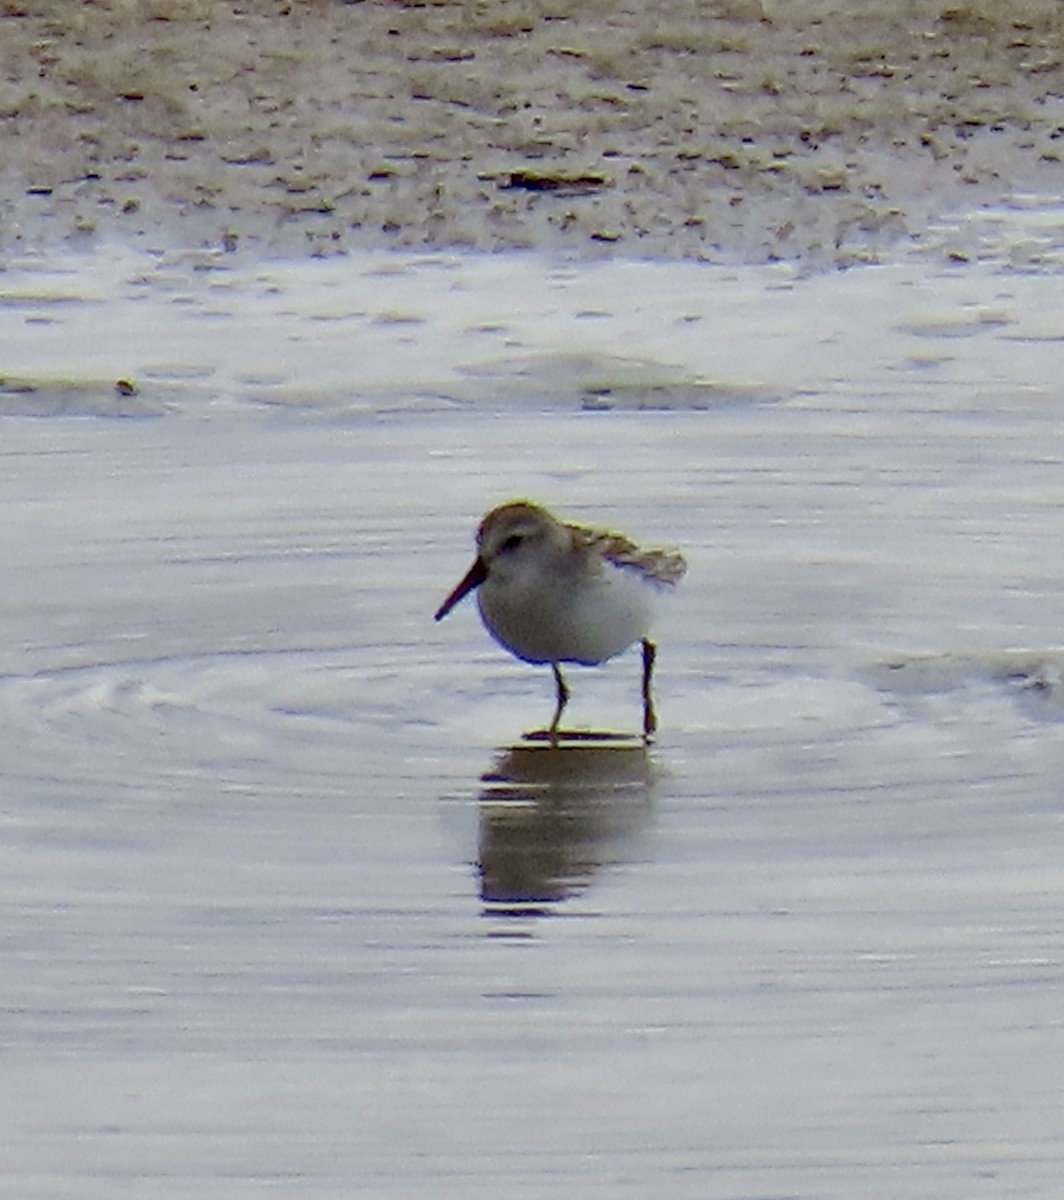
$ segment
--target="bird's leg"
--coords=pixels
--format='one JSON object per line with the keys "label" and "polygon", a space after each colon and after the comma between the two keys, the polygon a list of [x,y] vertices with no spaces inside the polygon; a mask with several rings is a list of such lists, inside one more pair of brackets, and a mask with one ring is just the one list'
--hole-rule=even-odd
{"label": "bird's leg", "polygon": [[643,661],[643,675],[642,688],[644,741],[651,741],[657,728],[657,718],[653,703],[651,688],[651,678],[656,656],[656,645],[645,637],[642,641]]}
{"label": "bird's leg", "polygon": [[559,665],[555,662],[551,664],[556,684],[556,708],[549,731],[551,744],[556,747],[558,743],[558,728],[562,713],[569,699],[569,690],[560,671]]}

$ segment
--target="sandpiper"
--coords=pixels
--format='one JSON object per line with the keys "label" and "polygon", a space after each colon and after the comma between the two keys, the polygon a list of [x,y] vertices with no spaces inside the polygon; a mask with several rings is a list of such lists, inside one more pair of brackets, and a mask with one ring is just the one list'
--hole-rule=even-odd
{"label": "sandpiper", "polygon": [[495,640],[517,657],[534,664],[550,664],[555,678],[557,703],[548,734],[553,745],[557,745],[560,719],[570,695],[559,664],[599,665],[641,640],[643,660],[643,736],[648,742],[658,726],[650,688],[656,648],[647,637],[658,593],[671,589],[686,573],[685,559],[675,550],[641,550],[625,536],[560,521],[545,509],[528,501],[518,499],[495,508],[481,521],[476,538],[477,554],[473,565],[435,613],[437,622],[475,588],[482,621]]}

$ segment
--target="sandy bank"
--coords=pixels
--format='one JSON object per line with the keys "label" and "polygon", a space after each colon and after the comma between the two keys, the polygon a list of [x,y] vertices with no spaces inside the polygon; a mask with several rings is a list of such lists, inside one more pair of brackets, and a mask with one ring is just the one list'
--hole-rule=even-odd
{"label": "sandy bank", "polygon": [[222,245],[282,254],[328,254],[363,247],[541,247],[579,254],[611,253],[751,261],[797,257],[816,264],[871,260],[899,238],[919,237],[936,214],[1028,193],[1064,194],[1064,14],[1057,0],[840,2],[836,0],[660,0],[654,5],[577,0],[476,3],[471,0],[0,0],[0,245],[5,249],[120,236],[142,245]]}

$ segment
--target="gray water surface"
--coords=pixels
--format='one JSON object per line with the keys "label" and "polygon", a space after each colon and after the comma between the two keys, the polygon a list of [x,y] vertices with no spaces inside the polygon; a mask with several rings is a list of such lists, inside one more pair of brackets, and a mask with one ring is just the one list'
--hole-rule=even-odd
{"label": "gray water surface", "polygon": [[[1058,275],[997,266],[921,277],[919,266],[799,280],[647,264],[574,270],[513,259],[356,266],[323,322],[323,272],[184,276],[176,308],[156,264],[137,283],[127,261],[60,266],[69,300],[53,305],[56,265],[27,264],[0,317],[13,371],[0,430],[0,613],[2,1034],[0,1191],[13,1197],[349,1195],[462,1197],[1057,1197],[1064,1164],[1059,1092],[1064,1065],[1062,867],[1064,510]],[[550,718],[551,675],[509,658],[487,638],[470,603],[436,626],[431,614],[467,565],[479,514],[512,494],[686,553],[691,569],[658,628],[660,739],[648,752],[629,740],[553,752],[520,739]],[[629,735],[639,724],[637,653],[573,673],[572,725]],[[517,277],[527,289],[524,310],[498,313]]]}

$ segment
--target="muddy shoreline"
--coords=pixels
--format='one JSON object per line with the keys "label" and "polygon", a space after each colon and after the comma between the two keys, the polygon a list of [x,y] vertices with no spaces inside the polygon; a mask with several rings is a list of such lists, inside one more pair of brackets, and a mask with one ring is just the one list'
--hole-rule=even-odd
{"label": "muddy shoreline", "polygon": [[1021,2],[843,4],[835,0],[663,0],[655,6],[550,0],[510,4],[369,0],[230,0],[3,0],[0,9],[0,247],[6,252],[119,238],[147,248],[205,245],[272,255],[324,255],[366,248],[541,249],[580,256],[625,255],[731,261],[799,260],[816,266],[875,261],[893,246],[923,237],[940,215],[1029,195],[1064,194],[1064,16],[1055,0]]}

